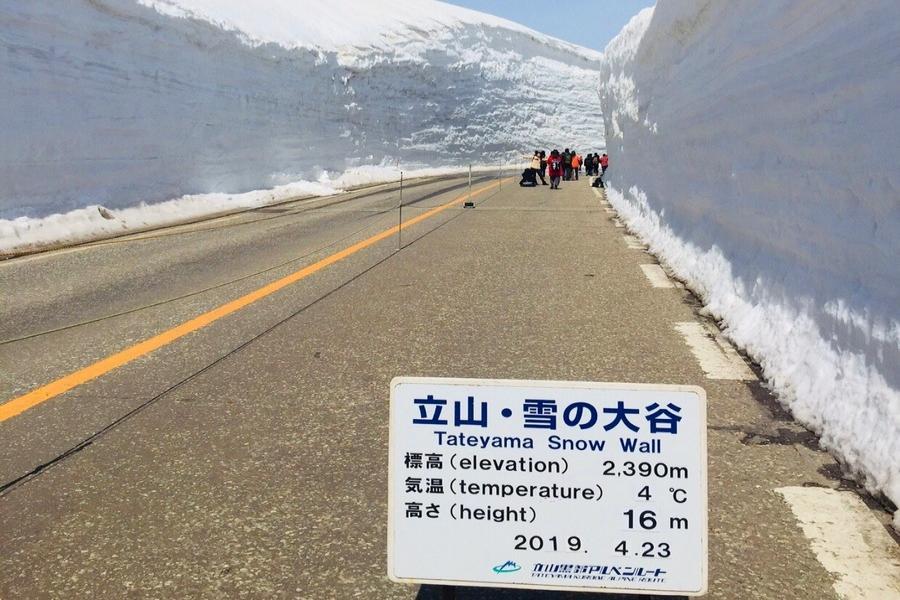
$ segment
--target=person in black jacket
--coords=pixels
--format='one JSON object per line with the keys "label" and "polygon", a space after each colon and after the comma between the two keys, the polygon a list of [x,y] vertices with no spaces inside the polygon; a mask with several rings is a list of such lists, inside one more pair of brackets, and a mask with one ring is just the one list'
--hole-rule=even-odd
{"label": "person in black jacket", "polygon": [[539,158],[540,156],[540,177],[542,181],[542,185],[548,185],[545,179],[547,167],[547,159],[545,151],[540,151]]}
{"label": "person in black jacket", "polygon": [[522,177],[519,183],[520,187],[536,187],[537,183],[536,176],[538,172],[537,170],[529,167],[524,170],[522,174]]}

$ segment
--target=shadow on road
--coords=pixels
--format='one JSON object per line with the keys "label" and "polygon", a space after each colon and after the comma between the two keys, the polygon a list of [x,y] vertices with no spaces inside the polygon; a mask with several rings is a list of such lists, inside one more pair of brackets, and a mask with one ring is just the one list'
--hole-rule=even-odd
{"label": "shadow on road", "polygon": [[[660,596],[655,596],[612,594],[595,594],[579,592],[564,592],[536,591],[511,589],[438,586],[434,585],[421,585],[415,600],[652,600]],[[687,597],[673,597],[672,600],[687,600]]]}

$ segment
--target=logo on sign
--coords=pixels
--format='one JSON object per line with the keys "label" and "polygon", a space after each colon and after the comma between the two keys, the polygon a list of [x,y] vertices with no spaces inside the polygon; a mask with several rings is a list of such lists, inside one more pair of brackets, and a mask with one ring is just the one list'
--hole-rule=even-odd
{"label": "logo on sign", "polygon": [[615,580],[623,578],[646,582],[665,582],[667,571],[660,568],[651,569],[644,567],[591,564],[538,563],[533,568],[532,576],[542,578],[583,579],[594,579],[598,580],[607,579]]}
{"label": "logo on sign", "polygon": [[494,566],[492,570],[497,574],[513,573],[519,571],[523,568],[513,561],[507,561],[500,565]]}

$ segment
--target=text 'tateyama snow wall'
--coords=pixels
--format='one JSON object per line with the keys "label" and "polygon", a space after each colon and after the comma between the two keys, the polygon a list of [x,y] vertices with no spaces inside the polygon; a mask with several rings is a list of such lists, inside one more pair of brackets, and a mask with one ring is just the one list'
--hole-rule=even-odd
{"label": "text 'tateyama snow wall'", "polygon": [[611,167],[611,201],[675,271],[701,294],[713,313],[724,320],[729,336],[757,359],[796,418],[822,434],[822,441],[872,487],[900,504],[900,170],[900,6],[893,0],[822,2],[815,0],[660,0],[656,8],[637,15],[605,52],[601,89]]}
{"label": "text 'tateyama snow wall'", "polygon": [[429,0],[338,0],[325,4],[230,0],[10,0],[0,3],[0,132],[0,218],[39,217],[95,204],[119,208],[201,193],[240,193],[366,165],[402,164],[407,167],[498,164],[499,160],[553,144],[574,145],[585,151],[602,147],[602,127],[596,91],[600,55],[491,17]]}

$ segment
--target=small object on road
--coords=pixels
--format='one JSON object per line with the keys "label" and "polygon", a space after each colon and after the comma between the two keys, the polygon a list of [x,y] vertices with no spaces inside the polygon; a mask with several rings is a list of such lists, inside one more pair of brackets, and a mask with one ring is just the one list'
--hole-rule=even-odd
{"label": "small object on road", "polygon": [[519,183],[520,187],[535,187],[538,185],[536,176],[537,170],[533,168],[526,168],[522,173],[522,177]]}

